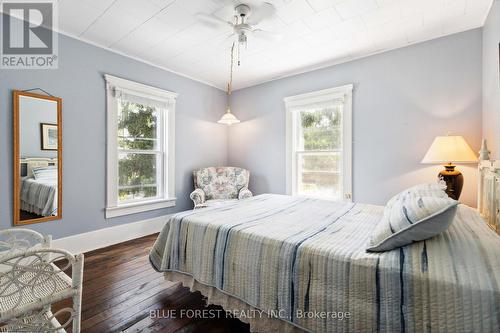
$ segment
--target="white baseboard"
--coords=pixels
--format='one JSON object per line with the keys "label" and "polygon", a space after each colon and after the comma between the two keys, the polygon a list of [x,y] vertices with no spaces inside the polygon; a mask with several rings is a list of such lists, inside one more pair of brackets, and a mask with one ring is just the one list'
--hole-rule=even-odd
{"label": "white baseboard", "polygon": [[77,254],[86,252],[138,238],[160,232],[164,225],[169,220],[169,215],[159,217],[140,221],[101,229],[85,233],[70,236],[53,240],[51,246],[64,249],[74,254]]}

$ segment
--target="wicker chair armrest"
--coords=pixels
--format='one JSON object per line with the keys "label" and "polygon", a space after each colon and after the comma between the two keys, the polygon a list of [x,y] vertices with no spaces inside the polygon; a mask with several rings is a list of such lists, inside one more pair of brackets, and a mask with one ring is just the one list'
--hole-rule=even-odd
{"label": "wicker chair armrest", "polygon": [[[74,305],[75,315],[79,317],[81,294],[81,288],[83,277],[83,255],[73,255],[66,250],[38,248],[23,252],[11,253],[0,258],[0,280],[10,284],[11,288],[0,290],[0,300],[2,300],[0,308],[0,323],[30,312],[41,306],[54,303],[68,297],[72,297],[78,304]],[[71,279],[66,272],[71,269],[72,273]],[[73,324],[79,326],[78,322]]]}
{"label": "wicker chair armrest", "polygon": [[9,228],[11,229],[0,230],[0,258],[13,253],[18,253],[27,251],[39,245],[40,248],[49,248],[51,245],[51,241],[52,239],[50,235],[45,236],[33,230],[22,228]]}

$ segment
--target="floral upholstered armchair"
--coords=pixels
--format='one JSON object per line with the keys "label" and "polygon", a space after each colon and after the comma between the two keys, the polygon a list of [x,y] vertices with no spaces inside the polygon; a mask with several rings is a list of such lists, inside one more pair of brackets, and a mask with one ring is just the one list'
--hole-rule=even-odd
{"label": "floral upholstered armchair", "polygon": [[249,171],[245,169],[236,167],[210,167],[193,171],[193,177],[195,190],[191,193],[190,198],[194,201],[195,208],[199,208],[231,200],[234,201],[248,198],[253,196],[252,192],[248,189],[249,179]]}

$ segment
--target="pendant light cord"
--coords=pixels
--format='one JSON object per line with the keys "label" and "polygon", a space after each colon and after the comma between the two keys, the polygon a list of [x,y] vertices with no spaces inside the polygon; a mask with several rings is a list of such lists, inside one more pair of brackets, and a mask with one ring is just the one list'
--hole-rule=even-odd
{"label": "pendant light cord", "polygon": [[231,112],[230,111],[230,97],[232,90],[233,72],[234,52],[235,42],[233,42],[231,49],[231,53],[230,62],[231,60],[230,69],[230,76],[229,81],[227,87],[227,113]]}
{"label": "pendant light cord", "polygon": [[234,51],[235,43],[234,41],[231,48],[230,66],[230,79],[228,85],[228,96],[231,95],[232,90],[233,72],[234,55]]}

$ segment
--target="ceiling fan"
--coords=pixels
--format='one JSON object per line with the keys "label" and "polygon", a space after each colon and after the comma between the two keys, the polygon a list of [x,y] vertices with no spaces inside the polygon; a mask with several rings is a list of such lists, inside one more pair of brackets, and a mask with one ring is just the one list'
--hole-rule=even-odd
{"label": "ceiling fan", "polygon": [[256,0],[237,1],[225,0],[217,0],[215,1],[231,4],[234,10],[232,21],[226,21],[214,15],[200,14],[197,15],[198,20],[205,25],[213,28],[228,29],[232,29],[232,33],[228,38],[237,37],[238,44],[246,46],[248,37],[252,37],[259,38],[270,41],[279,41],[282,36],[278,33],[264,30],[256,27],[260,23],[273,17],[276,13],[276,9],[274,5],[268,2]]}

